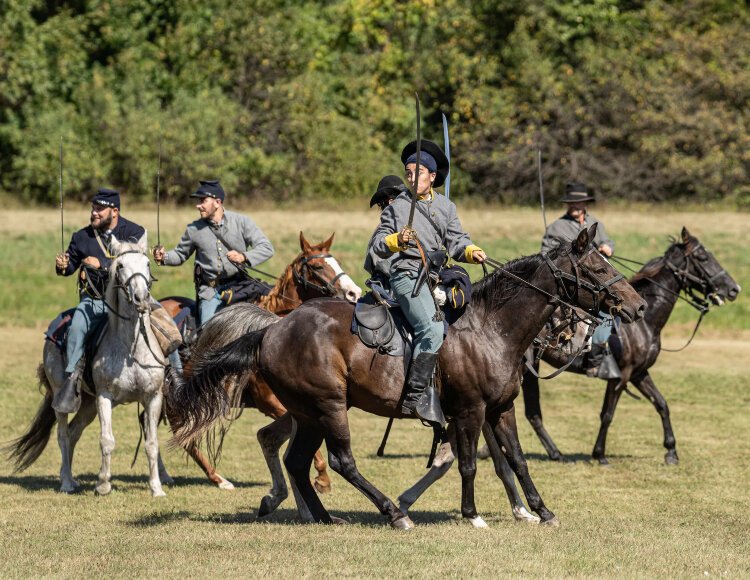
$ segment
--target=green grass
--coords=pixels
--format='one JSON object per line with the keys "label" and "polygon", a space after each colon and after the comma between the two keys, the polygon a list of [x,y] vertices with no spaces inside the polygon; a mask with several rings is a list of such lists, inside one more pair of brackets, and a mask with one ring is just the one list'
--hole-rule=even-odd
{"label": "green grass", "polygon": [[[544,422],[563,452],[578,461],[560,464],[549,462],[519,409],[519,430],[532,475],[546,503],[562,521],[559,530],[513,523],[503,490],[489,463],[481,462],[476,482],[477,506],[491,529],[475,530],[460,518],[460,479],[455,468],[414,506],[412,516],[418,527],[410,534],[394,532],[362,495],[333,473],[334,490],[322,500],[333,514],[352,522],[344,528],[297,524],[292,498],[266,521],[256,521],[257,507],[270,482],[254,433],[268,421],[250,409],[230,431],[219,471],[239,485],[234,492],[220,491],[205,482],[200,471],[164,445],[169,432],[159,431],[165,460],[176,481],[162,500],[150,498],[143,453],[132,470],[130,464],[138,437],[134,405],[114,411],[113,494],[96,498],[93,488],[100,461],[96,422],[86,431],[76,453],[74,471],[84,485],[82,495],[58,495],[59,454],[54,435],[41,459],[24,474],[12,474],[9,464],[0,465],[1,577],[58,576],[281,576],[420,577],[440,575],[455,577],[478,576],[748,576],[750,569],[746,515],[750,509],[748,461],[750,434],[747,349],[750,344],[746,299],[742,294],[737,302],[711,312],[696,340],[685,353],[663,353],[652,374],[669,403],[681,462],[676,468],[663,465],[661,420],[648,402],[623,397],[608,437],[609,469],[586,461],[595,441],[604,382],[566,375],[543,385]],[[75,304],[74,281],[53,276],[53,260],[59,241],[53,211],[40,217],[33,234],[21,231],[33,213],[15,209],[0,222],[0,344],[0,441],[21,435],[41,399],[33,381],[42,346],[41,328],[60,310]],[[621,210],[603,215],[622,255],[644,260],[664,252],[667,234],[677,235],[683,222],[703,240],[740,284],[747,288],[750,274],[744,219],[727,214],[640,214]],[[363,474],[393,498],[423,474],[430,432],[411,422],[396,422],[385,459],[374,457],[386,421],[354,410],[350,413],[354,451]],[[277,247],[278,257],[265,268],[275,273],[294,256],[300,227],[316,242],[337,231],[333,252],[359,283],[362,250],[376,219],[374,213],[356,212],[341,215],[265,212],[258,219]],[[509,258],[538,249],[539,215],[528,210],[481,210],[462,213],[463,224],[492,255]],[[158,269],[155,295],[190,294],[190,267]],[[695,314],[682,308],[668,327],[667,343],[677,346],[686,338]],[[162,241],[173,245],[191,212],[162,215]],[[152,230],[152,215],[134,212]],[[73,215],[85,224],[85,212]]]}

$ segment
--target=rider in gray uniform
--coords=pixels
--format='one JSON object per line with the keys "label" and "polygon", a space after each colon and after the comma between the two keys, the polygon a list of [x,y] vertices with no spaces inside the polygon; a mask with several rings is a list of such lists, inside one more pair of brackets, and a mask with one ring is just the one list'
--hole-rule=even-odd
{"label": "rider in gray uniform", "polygon": [[454,260],[480,264],[486,257],[483,251],[474,244],[462,228],[453,203],[444,196],[434,192],[433,188],[443,184],[449,169],[449,162],[442,150],[434,142],[422,140],[419,175],[416,170],[416,141],[407,145],[402,152],[401,159],[404,164],[407,182],[414,188],[416,183],[417,202],[411,226],[408,222],[412,200],[411,191],[402,193],[382,211],[379,224],[372,237],[370,245],[374,253],[381,258],[392,258],[389,268],[391,290],[414,331],[413,356],[407,380],[408,392],[402,406],[402,413],[416,416],[432,424],[442,425],[444,418],[436,391],[431,383],[437,361],[438,351],[443,341],[443,322],[439,317],[429,284],[421,282],[425,277],[420,253],[416,246],[417,240],[426,254],[444,248]]}
{"label": "rider in gray uniform", "polygon": [[[560,200],[567,205],[566,213],[548,226],[542,241],[542,253],[547,252],[560,245],[574,241],[581,230],[597,223],[597,232],[592,244],[606,257],[613,256],[615,244],[608,236],[603,224],[587,211],[587,203],[597,201],[584,184],[573,182],[566,185],[566,195]],[[600,312],[600,316],[606,319],[605,323],[598,326],[592,336],[592,346],[586,362],[588,376],[606,379],[619,378],[620,374],[615,360],[608,348],[608,342],[614,321],[610,313]]]}

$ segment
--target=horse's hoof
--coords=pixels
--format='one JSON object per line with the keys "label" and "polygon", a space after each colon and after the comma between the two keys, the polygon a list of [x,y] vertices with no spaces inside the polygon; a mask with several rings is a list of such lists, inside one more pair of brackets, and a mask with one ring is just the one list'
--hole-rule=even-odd
{"label": "horse's hoof", "polygon": [[95,494],[103,496],[107,495],[112,491],[111,484],[112,483],[107,482],[101,483],[95,486]]}
{"label": "horse's hoof", "polygon": [[333,524],[338,525],[346,525],[350,523],[344,519],[334,516],[330,516]]}
{"label": "horse's hoof", "polygon": [[166,476],[164,477],[160,477],[160,480],[163,485],[168,485],[170,486],[174,484],[174,479],[170,476]]}
{"label": "horse's hoof", "polygon": [[556,528],[560,527],[560,523],[559,519],[555,516],[547,520],[541,521],[540,520],[540,525],[546,526],[549,527]]}
{"label": "horse's hoof", "polygon": [[483,459],[481,460],[489,459],[491,455],[488,446],[485,444],[484,446],[478,449],[477,454],[477,459]]}
{"label": "horse's hoof", "polygon": [[59,491],[60,493],[69,494],[74,494],[79,492],[80,488],[76,486],[66,486],[64,485],[60,487]]}
{"label": "horse's hoof", "polygon": [[415,524],[412,521],[408,516],[404,516],[392,522],[391,525],[395,529],[407,531],[415,528]]}
{"label": "horse's hoof", "polygon": [[151,490],[151,494],[153,498],[162,497],[166,497],[166,493],[163,491],[164,490],[160,488],[155,490]]}
{"label": "horse's hoof", "polygon": [[267,495],[262,498],[258,511],[258,518],[264,517],[272,513],[277,508],[280,503],[274,496]]}
{"label": "horse's hoof", "polygon": [[489,528],[488,524],[479,516],[477,516],[473,518],[468,518],[473,527],[479,529],[485,529]]}
{"label": "horse's hoof", "polygon": [[517,522],[532,523],[539,523],[541,518],[531,513],[524,507],[513,508],[513,513],[514,517]]}
{"label": "horse's hoof", "polygon": [[564,458],[562,454],[558,451],[553,452],[548,454],[550,460],[555,461],[563,462]]}
{"label": "horse's hoof", "polygon": [[606,467],[610,465],[608,459],[605,457],[595,457],[595,458],[600,466],[604,466]]}
{"label": "horse's hoof", "polygon": [[679,464],[679,460],[676,452],[669,452],[665,454],[665,463],[668,465],[677,465]]}
{"label": "horse's hoof", "polygon": [[331,493],[331,484],[329,480],[327,483],[321,482],[319,478],[317,478],[313,481],[313,485],[318,494],[322,494]]}
{"label": "horse's hoof", "polygon": [[221,480],[217,485],[218,488],[224,490],[233,490],[236,488],[235,487],[232,482],[229,481],[222,477],[221,476]]}

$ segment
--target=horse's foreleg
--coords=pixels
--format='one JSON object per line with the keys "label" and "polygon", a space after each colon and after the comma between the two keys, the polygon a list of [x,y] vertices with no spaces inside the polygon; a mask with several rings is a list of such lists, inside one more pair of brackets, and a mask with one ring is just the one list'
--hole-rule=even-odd
{"label": "horse's foreleg", "polygon": [[594,448],[592,452],[592,457],[597,460],[602,465],[607,465],[608,461],[605,454],[606,439],[609,427],[612,421],[617,404],[624,389],[620,388],[621,384],[619,379],[612,379],[608,381],[600,417],[601,422],[600,428]]}
{"label": "horse's foreleg", "polygon": [[102,457],[102,461],[97,484],[95,488],[96,493],[103,495],[109,494],[111,490],[111,455],[115,445],[115,441],[112,429],[112,399],[109,393],[97,394],[96,404],[99,417],[101,430],[100,437],[100,444]]}
{"label": "horse's foreleg", "polygon": [[333,520],[325,509],[310,482],[309,473],[315,451],[319,448],[323,440],[323,435],[318,427],[310,424],[303,424],[293,421],[292,438],[285,455],[284,462],[289,474],[300,516],[303,521],[331,524]]}
{"label": "horse's foreleg", "polygon": [[292,436],[293,430],[293,420],[290,414],[286,413],[268,425],[258,430],[257,437],[272,478],[272,486],[267,495],[262,498],[258,513],[259,517],[266,516],[275,510],[288,496],[288,490],[279,457],[279,450],[282,444]]}
{"label": "horse's foreleg", "polygon": [[483,419],[484,409],[477,408],[462,412],[456,418],[456,437],[459,465],[462,481],[462,493],[461,506],[462,516],[470,521],[474,527],[486,529],[487,525],[477,513],[474,495],[474,482],[476,474],[476,452]]}
{"label": "horse's foreleg", "polygon": [[526,497],[529,507],[539,515],[542,524],[553,525],[559,525],[559,521],[553,513],[547,509],[530,476],[527,465],[518,437],[514,406],[504,412],[495,411],[487,420],[492,427],[498,443],[509,464],[519,481]]}
{"label": "horse's foreleg", "polygon": [[434,483],[440,479],[448,472],[454,461],[455,457],[453,450],[456,446],[455,429],[454,423],[450,423],[447,430],[448,440],[439,447],[432,465],[428,472],[416,483],[410,488],[405,491],[398,497],[399,509],[406,515],[410,508]]}
{"label": "horse's foreleg", "polygon": [[665,462],[670,465],[674,465],[678,464],[678,456],[676,450],[676,442],[670,419],[670,412],[666,401],[654,383],[647,371],[643,375],[636,378],[632,378],[631,381],[642,394],[650,400],[661,417],[663,426],[664,436],[664,440],[663,444],[667,451],[665,455]]}
{"label": "horse's foreleg", "polygon": [[159,465],[158,424],[161,415],[162,397],[161,391],[158,391],[145,400],[144,405],[145,421],[144,419],[145,451],[148,460],[149,472],[149,486],[153,497],[162,497],[166,495],[162,487],[159,474]]}
{"label": "horse's foreleg", "polygon": [[79,483],[72,477],[72,451],[73,447],[70,438],[70,431],[68,423],[68,413],[55,412],[57,423],[57,436],[58,444],[61,454],[61,462],[60,475],[61,485],[59,491],[63,493],[72,493],[79,487]]}
{"label": "horse's foreleg", "polygon": [[342,407],[335,415],[321,417],[321,424],[326,435],[326,440],[329,456],[329,463],[332,469],[338,473],[371,501],[383,515],[389,518],[391,525],[395,528],[404,530],[413,528],[413,523],[390,499],[381,492],[359,472],[351,450],[351,442],[346,408]]}
{"label": "horse's foreleg", "polygon": [[539,518],[530,513],[526,508],[515,484],[514,474],[507,460],[501,450],[491,426],[486,421],[483,425],[482,430],[491,457],[492,457],[496,473],[502,482],[511,505],[513,516],[518,521],[539,522]]}
{"label": "horse's foreleg", "polygon": [[319,448],[314,455],[314,466],[317,472],[314,482],[314,486],[317,492],[322,494],[331,492],[331,481],[327,471],[327,464]]}
{"label": "horse's foreleg", "polygon": [[[522,386],[525,414],[528,421],[529,421],[551,460],[562,460],[562,455],[543,424],[540,397],[539,379],[527,370],[523,374]],[[535,363],[534,367],[538,372],[539,368],[539,364]]]}

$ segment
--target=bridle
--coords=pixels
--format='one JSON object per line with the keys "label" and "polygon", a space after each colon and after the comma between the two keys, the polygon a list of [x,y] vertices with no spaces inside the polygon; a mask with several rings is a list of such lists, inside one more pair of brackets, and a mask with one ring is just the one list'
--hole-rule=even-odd
{"label": "bridle", "polygon": [[317,292],[324,296],[332,297],[338,295],[338,290],[334,287],[338,280],[347,274],[343,270],[332,279],[328,280],[321,275],[316,267],[310,264],[311,260],[333,258],[332,254],[324,254],[320,253],[302,257],[295,265],[292,271],[294,282],[305,290]]}
{"label": "bridle", "polygon": [[[135,301],[134,292],[131,283],[132,280],[139,277],[143,278],[150,293],[153,282],[158,280],[152,276],[150,269],[150,263],[148,264],[147,269],[148,276],[141,272],[135,272],[125,280],[121,282],[119,275],[119,271],[122,266],[118,263],[115,270],[115,280],[114,287],[124,290],[126,295],[126,299],[129,304],[134,305]],[[144,254],[137,250],[128,250],[117,255],[117,259],[126,254]]]}

